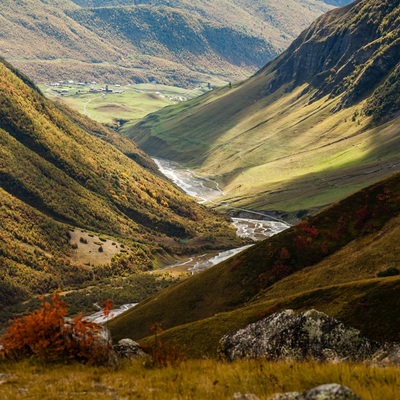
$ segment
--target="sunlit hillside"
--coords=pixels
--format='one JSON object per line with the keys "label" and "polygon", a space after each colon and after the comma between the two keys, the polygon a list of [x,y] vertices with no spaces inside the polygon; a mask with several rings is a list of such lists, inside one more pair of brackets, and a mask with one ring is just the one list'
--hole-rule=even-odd
{"label": "sunlit hillside", "polygon": [[216,180],[222,185],[225,195],[222,201],[230,206],[264,210],[282,210],[287,211],[312,210],[330,203],[398,170],[400,153],[398,76],[399,72],[399,2],[374,2],[364,0],[326,14],[313,24],[296,39],[289,49],[247,81],[220,89],[184,104],[168,107],[149,116],[134,126],[126,126],[124,132],[149,154],[176,161],[195,169],[198,173]]}

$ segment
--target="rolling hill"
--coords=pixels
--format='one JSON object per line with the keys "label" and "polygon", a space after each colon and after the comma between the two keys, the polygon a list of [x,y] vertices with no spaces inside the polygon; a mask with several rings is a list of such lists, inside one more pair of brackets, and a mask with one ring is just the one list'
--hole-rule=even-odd
{"label": "rolling hill", "polygon": [[[238,242],[234,229],[225,218],[212,213],[196,203],[159,175],[153,161],[128,140],[92,121],[44,97],[32,82],[3,60],[0,64],[0,217],[2,222],[0,226],[0,303],[2,307],[30,298],[36,294],[83,285],[103,277],[119,276],[159,267],[186,254],[202,251],[206,248],[231,247]],[[82,251],[90,258],[84,260]]]}
{"label": "rolling hill", "polygon": [[240,79],[244,79],[282,51],[310,22],[334,5],[315,0],[302,1],[290,0],[284,4],[276,0],[227,0],[216,2],[208,2],[180,0],[172,1],[84,1],[58,0],[53,2],[28,0],[21,1],[5,0],[0,6],[0,20],[3,28],[0,37],[0,51],[3,56],[37,82],[68,80],[83,81],[98,81],[108,83],[148,82],[155,80],[159,82],[185,86],[201,82],[211,82],[215,84]]}
{"label": "rolling hill", "polygon": [[221,201],[225,206],[264,210],[281,210],[295,213],[313,210],[333,202],[391,174],[400,167],[399,118],[400,102],[398,81],[400,64],[399,53],[399,2],[361,0],[325,14],[304,31],[283,54],[268,64],[248,80],[219,89],[186,103],[168,107],[147,117],[133,126],[125,126],[123,131],[150,155],[176,161],[195,169],[197,173],[211,178],[219,182],[225,193]]}

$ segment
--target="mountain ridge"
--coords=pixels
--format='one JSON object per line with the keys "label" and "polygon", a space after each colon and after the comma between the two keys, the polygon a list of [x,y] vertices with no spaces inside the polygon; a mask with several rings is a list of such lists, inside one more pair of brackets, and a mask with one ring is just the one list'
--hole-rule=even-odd
{"label": "mountain ridge", "polygon": [[[242,79],[255,71],[289,44],[291,40],[312,20],[333,6],[318,1],[304,2],[291,0],[285,10],[278,0],[265,0],[259,5],[247,0],[229,0],[216,4],[205,4],[201,2],[176,1],[138,2],[120,6],[121,2],[113,2],[115,7],[82,7],[69,0],[50,3],[41,2],[35,6],[30,0],[18,3],[7,0],[2,4],[3,34],[0,40],[2,55],[38,82],[66,80],[110,82],[147,82],[152,80],[186,86],[200,82],[211,82],[220,84],[224,81]],[[201,54],[192,54],[186,43],[196,43],[204,49]],[[163,41],[170,44],[169,48],[159,43]],[[232,51],[239,59],[230,57]],[[141,36],[139,43],[131,43]],[[147,18],[147,23],[141,20]]]}

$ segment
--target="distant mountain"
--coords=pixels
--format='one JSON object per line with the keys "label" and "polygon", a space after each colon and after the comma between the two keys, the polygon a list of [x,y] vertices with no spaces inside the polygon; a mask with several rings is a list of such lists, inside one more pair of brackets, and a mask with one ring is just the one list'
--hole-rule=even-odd
{"label": "distant mountain", "polygon": [[[56,289],[80,285],[107,276],[119,276],[139,270],[148,270],[176,260],[179,256],[201,251],[207,248],[230,247],[238,242],[234,228],[222,217],[208,211],[157,174],[155,164],[129,141],[89,119],[46,99],[26,77],[5,62],[0,62],[0,220],[0,306],[11,305],[39,293],[45,293]],[[77,249],[88,247],[88,240],[94,241],[92,251],[99,254],[107,242],[114,250],[114,257],[94,265],[76,257]]]}
{"label": "distant mountain", "polygon": [[361,0],[345,7],[333,10],[321,17],[299,36],[285,52],[245,82],[218,90],[184,104],[169,107],[151,115],[133,127],[126,127],[124,132],[149,154],[181,162],[220,182],[225,193],[222,201],[232,207],[287,211],[303,213],[330,203],[392,173],[400,168],[399,95],[400,47],[399,0],[389,2],[384,0],[375,1]]}
{"label": "distant mountain", "polygon": [[313,20],[333,6],[317,0],[289,0],[283,3],[276,0],[227,0],[211,2],[181,0],[167,1],[83,1],[59,0],[51,2],[38,2],[27,0],[22,3],[11,0],[4,0],[0,6],[2,18],[2,33],[0,37],[0,53],[37,82],[61,80],[116,82],[146,82],[154,80],[165,83],[184,85],[201,82],[221,83],[245,78],[277,55]]}
{"label": "distant mountain", "polygon": [[[157,5],[178,5],[186,3],[181,0],[167,0],[169,1],[163,0],[71,0],[82,7],[100,7],[121,6],[138,5],[142,4]],[[349,4],[355,0],[321,0],[322,2],[338,7]],[[248,1],[237,1],[234,3],[241,4],[248,6],[254,2]],[[306,4],[306,1],[298,0],[297,3],[302,4]],[[270,4],[276,6],[274,1],[273,3],[271,0]]]}

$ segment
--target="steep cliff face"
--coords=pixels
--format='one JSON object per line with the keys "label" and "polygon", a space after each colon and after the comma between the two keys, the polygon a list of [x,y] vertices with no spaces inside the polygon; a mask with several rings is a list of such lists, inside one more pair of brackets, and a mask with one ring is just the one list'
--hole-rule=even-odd
{"label": "steep cliff face", "polygon": [[275,78],[270,84],[267,92],[271,93],[286,83],[290,83],[292,88],[308,82],[311,88],[318,88],[312,99],[318,99],[328,94],[335,95],[345,93],[339,107],[352,105],[385,81],[400,62],[400,17],[399,0],[391,1],[360,1],[343,8],[331,11],[319,19],[306,30],[299,37],[279,59],[275,69],[276,73]]}

